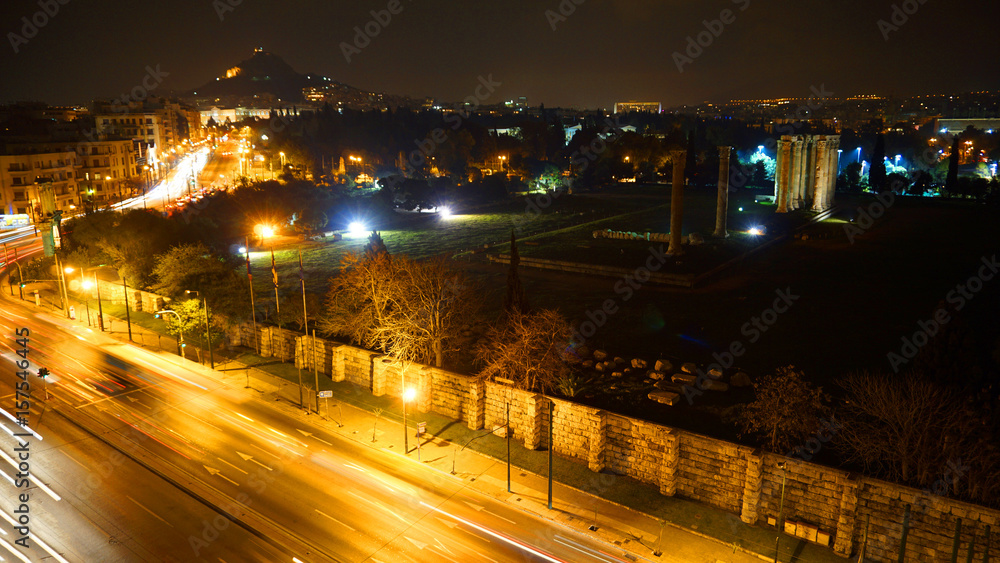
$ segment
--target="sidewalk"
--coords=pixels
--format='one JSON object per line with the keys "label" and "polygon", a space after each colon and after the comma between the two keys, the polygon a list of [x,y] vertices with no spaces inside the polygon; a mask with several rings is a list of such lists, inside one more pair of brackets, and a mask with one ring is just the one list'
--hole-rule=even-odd
{"label": "sidewalk", "polygon": [[[631,561],[738,563],[774,561],[775,539],[780,535],[779,562],[840,563],[846,561],[827,549],[795,539],[765,527],[745,525],[737,516],[699,503],[660,495],[654,488],[624,476],[591,472],[585,465],[554,455],[553,509],[548,509],[547,452],[528,450],[511,439],[511,493],[507,492],[506,440],[485,430],[471,431],[464,424],[431,412],[421,413],[412,408],[409,418],[409,461],[427,466],[447,478],[461,479],[467,486],[520,510],[529,512],[607,544],[607,552]],[[244,392],[262,399],[305,424],[341,437],[403,456],[402,406],[398,399],[372,396],[366,389],[320,376],[320,389],[333,391],[333,398],[319,400],[320,417],[301,409],[295,367],[248,353],[236,359],[216,357],[216,371],[209,370],[204,352],[204,372],[235,388],[252,387]],[[137,325],[133,317],[133,342],[163,351],[182,363],[176,352],[176,340]],[[125,320],[104,315],[115,326],[111,336],[126,341]],[[421,439],[419,455],[415,433],[418,422],[426,422],[427,432]],[[302,382],[311,389],[315,377],[312,372],[302,371]],[[551,541],[567,541],[573,534],[559,535],[557,530]],[[314,393],[305,390],[306,408]],[[187,351],[188,360],[194,365],[196,355]],[[381,409],[377,422],[374,410]],[[78,322],[87,323],[78,315]]]}

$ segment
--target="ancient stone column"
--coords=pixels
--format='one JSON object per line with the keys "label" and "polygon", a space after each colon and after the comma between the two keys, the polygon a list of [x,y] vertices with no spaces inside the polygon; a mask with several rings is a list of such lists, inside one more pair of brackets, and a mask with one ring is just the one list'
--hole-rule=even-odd
{"label": "ancient stone column", "polygon": [[791,202],[792,209],[798,209],[804,206],[803,200],[804,186],[804,172],[805,168],[804,159],[805,154],[804,148],[805,143],[802,136],[796,136],[796,141],[794,147],[794,155],[793,186]]}
{"label": "ancient stone column", "polygon": [[724,238],[728,236],[727,229],[728,199],[729,175],[729,166],[732,147],[728,146],[719,146],[719,171],[716,222],[714,236],[720,237]]}
{"label": "ancient stone column", "polygon": [[825,210],[826,192],[828,184],[826,176],[828,165],[827,142],[822,139],[817,141],[815,175],[816,173],[815,188],[812,210],[818,212]]}
{"label": "ancient stone column", "polygon": [[831,146],[829,151],[830,157],[830,165],[828,169],[830,178],[829,187],[827,194],[826,208],[831,208],[833,205],[833,201],[836,187],[837,175],[839,168],[839,136],[831,136]]}
{"label": "ancient stone column", "polygon": [[783,139],[778,141],[778,157],[776,165],[776,176],[775,180],[777,193],[776,200],[777,208],[776,212],[781,213],[788,213],[790,155],[791,143]]}
{"label": "ancient stone column", "polygon": [[683,254],[682,243],[683,201],[684,178],[685,166],[687,154],[687,150],[673,150],[671,154],[673,165],[673,177],[671,199],[670,240],[667,254],[674,256],[679,256]]}
{"label": "ancient stone column", "polygon": [[805,154],[803,175],[804,185],[804,199],[810,201],[811,203],[815,201],[815,179],[816,157],[816,150],[815,137],[812,135],[806,135],[804,143],[805,145],[804,150]]}

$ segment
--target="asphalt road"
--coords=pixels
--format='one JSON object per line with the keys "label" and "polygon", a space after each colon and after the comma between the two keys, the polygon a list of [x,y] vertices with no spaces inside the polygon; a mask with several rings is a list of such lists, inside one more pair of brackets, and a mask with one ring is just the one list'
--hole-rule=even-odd
{"label": "asphalt road", "polygon": [[[262,401],[248,399],[241,389],[228,387],[190,367],[178,368],[170,357],[106,340],[104,336],[62,319],[40,320],[20,306],[4,301],[2,308],[4,344],[15,349],[14,329],[27,326],[31,331],[29,356],[51,369],[50,398],[40,433],[53,443],[37,442],[33,466],[62,502],[31,495],[40,513],[55,515],[32,530],[70,560],[92,561],[117,552],[124,560],[299,561],[618,561],[604,545],[474,491],[463,480],[429,468],[399,454],[320,431],[292,419]],[[113,454],[111,447],[135,460],[115,465],[109,476],[101,476],[96,468]],[[134,366],[116,373],[100,355],[109,351]],[[0,376],[0,388],[14,389],[15,377],[7,360]],[[75,490],[90,479],[99,482],[87,496]],[[41,409],[40,381],[34,380],[35,403]],[[105,552],[108,537],[124,542]],[[11,454],[14,443],[9,439],[4,453]],[[10,348],[3,349],[4,358],[13,359]],[[4,501],[13,498],[10,483]],[[228,513],[234,521],[214,516]],[[43,446],[55,449],[41,456]],[[60,511],[79,513],[72,518]]]}

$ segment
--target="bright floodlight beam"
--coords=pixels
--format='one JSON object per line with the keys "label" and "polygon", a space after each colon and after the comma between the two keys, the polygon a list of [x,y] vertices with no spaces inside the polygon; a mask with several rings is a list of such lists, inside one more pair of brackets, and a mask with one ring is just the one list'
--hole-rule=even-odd
{"label": "bright floodlight beam", "polygon": [[758,236],[763,234],[763,232],[761,228],[757,227],[753,227],[748,230],[749,234],[753,236]]}
{"label": "bright floodlight beam", "polygon": [[353,237],[360,237],[365,235],[368,231],[367,226],[360,221],[353,221],[349,224],[348,229],[349,235]]}
{"label": "bright floodlight beam", "polygon": [[438,208],[438,213],[441,218],[448,218],[452,216],[452,210],[447,206],[442,206]]}

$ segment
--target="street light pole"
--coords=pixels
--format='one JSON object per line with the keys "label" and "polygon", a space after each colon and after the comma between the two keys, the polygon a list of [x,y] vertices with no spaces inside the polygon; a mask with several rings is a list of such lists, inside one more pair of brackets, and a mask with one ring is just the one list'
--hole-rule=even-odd
{"label": "street light pole", "polygon": [[207,345],[209,350],[210,364],[211,369],[214,370],[214,356],[211,333],[210,324],[210,319],[208,307],[207,302],[207,298],[203,297],[203,302],[205,313],[205,317],[207,336],[208,341]]}
{"label": "street light pole", "polygon": [[97,296],[99,313],[98,324],[102,333],[104,330],[103,313],[99,281],[97,276],[97,272],[95,270],[94,274],[95,284],[97,292]]}
{"label": "street light pole", "polygon": [[122,280],[124,291],[124,296],[126,311],[126,316],[128,331],[129,341],[133,342],[130,320],[130,310],[128,296],[128,290],[126,278],[122,275]]}

